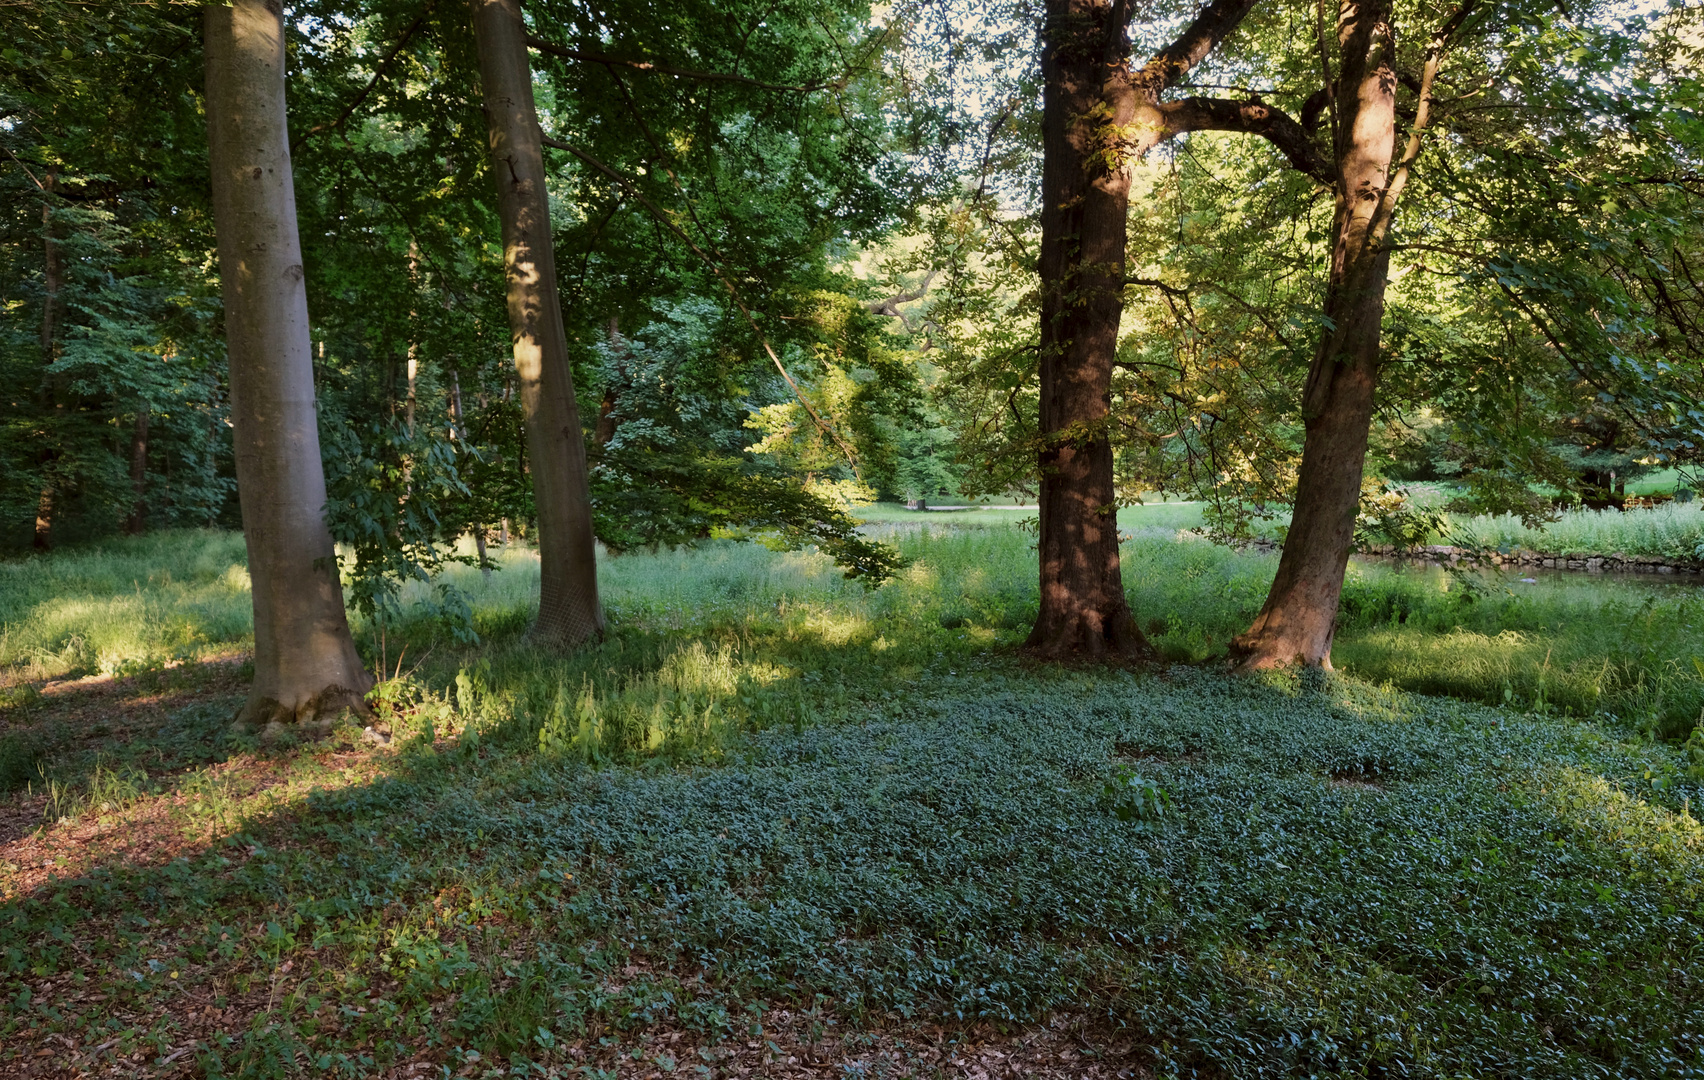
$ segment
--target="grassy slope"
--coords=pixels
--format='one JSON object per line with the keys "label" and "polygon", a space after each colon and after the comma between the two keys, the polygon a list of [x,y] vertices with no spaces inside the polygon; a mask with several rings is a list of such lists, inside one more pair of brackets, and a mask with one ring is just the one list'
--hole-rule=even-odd
{"label": "grassy slope", "polygon": [[[196,705],[110,753],[106,769],[132,787],[52,833],[152,828],[176,835],[184,862],[97,858],[44,882],[39,868],[0,864],[0,970],[7,972],[0,1055],[33,1053],[54,1032],[163,1060],[217,1074],[288,1075],[291,1057],[352,1076],[405,1057],[450,1064],[517,1054],[556,1070],[622,1046],[699,1063],[748,1027],[758,1001],[830,1002],[842,1023],[889,1016],[1024,1017],[1064,1004],[1111,1017],[1176,1065],[1231,1073],[1585,1076],[1701,1075],[1704,833],[1680,808],[1703,795],[1681,753],[1635,739],[1629,711],[1582,724],[1377,689],[1358,681],[1254,684],[1182,667],[1161,678],[1033,669],[1009,655],[1035,604],[1027,538],[1006,528],[947,528],[891,526],[917,562],[904,581],[872,593],[842,580],[821,558],[731,545],[608,560],[602,581],[619,633],[565,663],[518,643],[536,570],[518,554],[488,587],[465,574],[492,645],[467,653],[436,645],[404,693],[392,750],[272,754],[217,742],[217,708]],[[1604,606],[1603,590],[1513,598],[1368,571],[1352,580],[1337,655],[1360,672],[1403,662],[1460,693],[1501,696],[1496,673],[1559,679],[1563,647],[1582,671],[1643,646],[1626,670],[1688,694],[1687,655],[1704,654],[1696,601]],[[1258,606],[1272,560],[1140,534],[1125,548],[1134,604],[1174,657],[1207,650]],[[1121,821],[1104,788],[1123,766],[1162,785],[1172,801],[1157,821]],[[88,590],[91,612],[118,600],[125,568],[116,562]],[[93,753],[68,747],[49,766],[87,779]],[[19,702],[0,716],[25,722],[44,704]],[[420,625],[405,633],[414,657],[431,648]],[[139,562],[192,545],[137,548]]]}

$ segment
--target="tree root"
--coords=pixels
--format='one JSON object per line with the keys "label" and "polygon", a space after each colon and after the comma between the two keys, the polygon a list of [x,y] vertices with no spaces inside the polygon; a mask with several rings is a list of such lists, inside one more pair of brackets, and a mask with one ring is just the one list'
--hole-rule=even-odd
{"label": "tree root", "polygon": [[232,731],[241,734],[258,734],[263,742],[272,742],[287,734],[300,738],[312,739],[326,736],[343,721],[368,720],[372,715],[363,693],[341,686],[328,686],[307,700],[293,707],[272,698],[250,698],[233,717]]}

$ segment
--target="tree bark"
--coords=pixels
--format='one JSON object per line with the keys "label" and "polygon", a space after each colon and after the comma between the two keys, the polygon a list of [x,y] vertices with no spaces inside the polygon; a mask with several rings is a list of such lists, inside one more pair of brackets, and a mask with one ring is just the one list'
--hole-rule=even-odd
{"label": "tree bark", "polygon": [[541,575],[539,615],[531,633],[536,642],[565,649],[601,636],[605,625],[598,593],[585,444],[568,359],[557,284],[540,130],[533,99],[526,34],[517,0],[471,0],[504,248],[508,308],[537,512]]}
{"label": "tree bark", "polygon": [[146,472],[149,436],[150,408],[146,401],[138,403],[133,426],[130,457],[130,475],[133,500],[131,512],[125,523],[125,533],[136,535],[146,531],[147,508],[145,499],[146,491]]}
{"label": "tree bark", "polygon": [[50,168],[45,172],[42,186],[43,197],[42,210],[44,258],[44,279],[43,314],[40,332],[40,343],[46,364],[52,364],[57,357],[57,340],[59,316],[62,305],[60,295],[63,285],[63,263],[54,229],[52,195],[57,183],[57,168]]}
{"label": "tree bark", "polygon": [[1395,140],[1395,47],[1388,0],[1341,0],[1338,25],[1340,110],[1334,147],[1336,201],[1331,269],[1324,309],[1326,324],[1303,393],[1304,447],[1293,514],[1273,586],[1251,628],[1232,642],[1244,670],[1299,664],[1330,669],[1330,652],[1344,575],[1352,545],[1369,430],[1381,365],[1381,329],[1389,259],[1383,243],[1393,205],[1388,197]]}
{"label": "tree bark", "polygon": [[37,514],[35,519],[32,545],[35,550],[44,552],[51,550],[51,534],[53,515],[53,487],[45,482],[39,493]]}
{"label": "tree bark", "polygon": [[[464,422],[458,372],[452,367],[450,373],[450,399],[452,420],[457,441],[463,453],[467,451],[467,429]],[[487,554],[486,538],[483,523],[476,522],[472,528],[476,549],[478,564],[485,582],[489,584],[491,572]]]}
{"label": "tree bark", "polygon": [[1102,124],[1129,125],[1131,97],[1112,84],[1128,80],[1128,43],[1122,6],[1098,0],[1053,0],[1047,8],[1043,56],[1043,144],[1040,359],[1039,546],[1040,611],[1026,645],[1047,656],[1139,656],[1149,648],[1129,610],[1120,571],[1112,447],[1104,422],[1109,412],[1112,364],[1122,309],[1129,171],[1098,160]]}
{"label": "tree bark", "polygon": [[[57,180],[57,168],[49,168],[44,174],[42,212],[44,257],[43,306],[40,339],[44,367],[51,368],[58,356],[58,338],[63,280],[63,263],[55,233],[52,210],[52,196]],[[35,521],[33,547],[39,551],[51,551],[54,493],[51,479],[44,477],[38,497],[38,511]],[[44,409],[58,407],[57,392],[58,376],[44,371],[41,387],[41,404]],[[38,460],[45,468],[57,458],[57,452],[51,445],[38,453]]]}
{"label": "tree bark", "polygon": [[1106,426],[1125,284],[1128,198],[1133,164],[1176,131],[1159,96],[1205,57],[1246,15],[1256,0],[1214,0],[1177,40],[1134,73],[1129,65],[1128,0],[1048,0],[1043,36],[1043,145],[1040,357],[1040,611],[1026,646],[1045,656],[1138,657],[1150,650],[1129,609],[1120,571],[1112,444]]}
{"label": "tree bark", "polygon": [[[606,446],[613,438],[620,421],[616,412],[618,406],[617,383],[613,380],[605,386],[594,429],[594,442],[600,447]],[[611,351],[618,357],[625,357],[626,346],[619,330],[619,316],[611,316],[608,323],[608,339]],[[626,372],[624,363],[618,363],[617,377],[625,383]]]}
{"label": "tree bark", "polygon": [[285,48],[279,0],[238,0],[231,5],[204,9],[208,124],[213,203],[230,367],[230,404],[239,494],[251,577],[255,628],[255,677],[248,701],[238,713],[239,723],[253,726],[327,719],[346,708],[365,712],[363,696],[374,682],[361,663],[348,626],[333,544],[323,514],[326,494],[317,427],[309,322],[297,227],[285,109]]}

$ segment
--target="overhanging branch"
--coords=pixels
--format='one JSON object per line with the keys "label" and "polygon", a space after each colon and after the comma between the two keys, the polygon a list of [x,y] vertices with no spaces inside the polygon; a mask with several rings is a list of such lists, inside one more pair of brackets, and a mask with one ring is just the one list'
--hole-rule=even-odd
{"label": "overhanging branch", "polygon": [[1301,124],[1281,110],[1261,102],[1194,97],[1159,103],[1158,108],[1165,121],[1168,136],[1194,131],[1213,130],[1253,134],[1266,139],[1286,157],[1292,167],[1324,184],[1333,183],[1333,168],[1328,159],[1316,148]]}

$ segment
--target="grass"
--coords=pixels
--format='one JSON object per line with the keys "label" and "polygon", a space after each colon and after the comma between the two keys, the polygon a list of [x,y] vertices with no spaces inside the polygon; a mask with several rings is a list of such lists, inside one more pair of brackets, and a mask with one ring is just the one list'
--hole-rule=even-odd
{"label": "grass", "polygon": [[[731,544],[605,560],[600,581],[615,633],[568,659],[539,654],[522,641],[537,564],[511,549],[490,582],[459,568],[487,644],[457,648],[422,621],[359,637],[405,674],[379,698],[394,742],[375,748],[346,731],[324,745],[265,750],[224,733],[241,674],[213,663],[138,671],[93,705],[19,694],[0,715],[59,789],[15,803],[57,823],[6,843],[0,858],[0,1069],[18,1074],[46,1047],[93,1071],[206,1076],[369,1075],[410,1062],[466,1076],[786,1073],[788,1057],[838,1062],[844,1075],[937,1075],[985,1023],[1027,1026],[1064,1012],[1110,1065],[1158,1076],[1704,1077],[1704,833],[1690,811],[1704,796],[1689,749],[1652,741],[1651,732],[1685,736],[1704,704],[1704,611],[1690,593],[1591,581],[1508,590],[1458,577],[1353,568],[1335,653],[1345,673],[1321,679],[1236,680],[1204,665],[1141,673],[1032,667],[1013,652],[1036,608],[1031,539],[1011,527],[958,524],[977,511],[879,525],[915,561],[903,580],[873,591],[845,581],[824,558]],[[1162,651],[1178,662],[1210,657],[1258,608],[1275,560],[1175,538],[1179,521],[1135,524],[1121,515],[1131,601]],[[131,572],[180,543],[114,545],[81,597],[98,614]],[[67,729],[153,710],[107,739]],[[237,626],[197,641],[211,655],[244,639]]]}
{"label": "grass", "polygon": [[1581,509],[1562,513],[1558,520],[1539,529],[1528,529],[1512,516],[1453,517],[1450,542],[1509,551],[1522,549],[1555,553],[1620,554],[1634,557],[1704,563],[1704,504],[1695,501],[1689,504],[1666,504],[1658,508],[1626,511]]}
{"label": "grass", "polygon": [[240,533],[186,530],[113,540],[51,555],[0,562],[0,683],[6,685],[72,674],[106,674],[220,654],[253,640],[245,546]]}

